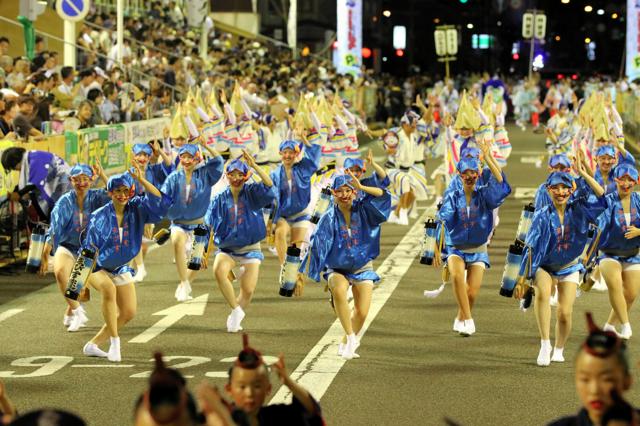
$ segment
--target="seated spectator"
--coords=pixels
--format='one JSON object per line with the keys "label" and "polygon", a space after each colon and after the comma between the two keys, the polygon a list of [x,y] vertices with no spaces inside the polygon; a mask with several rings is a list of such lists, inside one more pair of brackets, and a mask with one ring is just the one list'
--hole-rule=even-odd
{"label": "seated spectator", "polygon": [[234,364],[229,371],[229,380],[225,387],[233,402],[233,417],[237,424],[266,425],[324,425],[319,404],[315,401],[308,391],[291,379],[284,363],[284,356],[280,355],[279,360],[272,366],[283,384],[289,389],[293,396],[292,404],[284,404],[264,405],[270,395],[272,388],[269,378],[269,371],[259,352],[248,346],[248,337],[243,335],[244,347],[239,354]]}
{"label": "seated spectator", "polygon": [[171,103],[171,99],[172,91],[167,87],[162,87],[156,91],[152,97],[150,105],[150,112],[152,117],[157,117],[166,116],[170,115]]}
{"label": "seated spectator", "polygon": [[17,92],[22,93],[27,83],[27,78],[30,73],[29,62],[25,59],[21,58],[17,58],[14,62],[13,66],[13,70],[9,73],[6,79],[8,86]]}
{"label": "seated spectator", "polygon": [[7,37],[1,36],[0,39],[0,56],[7,55],[8,55],[10,45],[10,41]]}
{"label": "seated spectator", "polygon": [[136,402],[134,418],[136,426],[153,426],[170,424],[176,426],[195,426],[201,424],[194,399],[186,387],[186,380],[178,370],[167,368],[159,352],[154,355],[156,366],[149,379],[149,387]]}
{"label": "seated spectator", "polygon": [[74,99],[78,94],[79,86],[73,86],[73,81],[75,77],[75,71],[73,67],[65,66],[60,70],[61,82],[55,89],[51,90],[55,100],[54,103],[63,109],[68,110],[73,108],[73,103]]}
{"label": "seated spectator", "polygon": [[96,88],[89,89],[87,96],[87,100],[92,103],[92,115],[91,120],[94,125],[103,124],[102,116],[100,110],[100,106],[104,100],[104,96],[101,90]]}
{"label": "seated spectator", "polygon": [[105,124],[121,123],[121,112],[119,107],[118,94],[116,86],[113,83],[109,82],[104,85],[104,101],[99,107],[102,119]]}
{"label": "seated spectator", "polygon": [[582,408],[577,415],[567,417],[551,422],[550,426],[589,425],[607,425],[605,418],[618,420],[622,417],[630,417],[631,421],[623,424],[635,424],[639,418],[638,412],[622,399],[624,393],[629,390],[632,382],[626,344],[615,332],[601,330],[594,323],[590,313],[588,313],[589,335],[579,351],[575,361],[576,381],[576,389],[582,404]]}
{"label": "seated spectator", "polygon": [[13,121],[15,117],[19,114],[19,109],[18,104],[16,100],[6,100],[4,103],[4,108],[0,112],[0,134],[1,136],[9,138],[13,136]]}
{"label": "seated spectator", "polygon": [[84,100],[86,101],[82,101],[78,107],[76,116],[81,122],[80,129],[90,128],[95,126],[97,123],[94,122],[94,106],[92,102],[88,100]]}

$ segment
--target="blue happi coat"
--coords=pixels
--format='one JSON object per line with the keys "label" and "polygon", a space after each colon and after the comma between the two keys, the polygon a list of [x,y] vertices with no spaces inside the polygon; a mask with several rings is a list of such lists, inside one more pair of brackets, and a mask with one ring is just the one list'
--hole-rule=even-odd
{"label": "blue happi coat", "polygon": [[443,199],[443,203],[438,213],[438,218],[444,223],[446,231],[446,245],[460,248],[478,246],[486,243],[493,229],[493,210],[501,205],[511,192],[511,188],[503,174],[503,182],[499,183],[492,174],[485,185],[476,184],[471,199],[471,204],[467,205],[464,189],[454,189],[448,192]]}
{"label": "blue happi coat", "polygon": [[343,214],[335,204],[321,217],[311,241],[311,247],[301,265],[301,273],[305,269],[307,261],[309,265],[308,277],[319,282],[321,273],[328,268],[339,271],[356,271],[379,255],[379,241],[380,225],[387,220],[391,210],[391,195],[385,190],[381,197],[374,197],[368,194],[364,198],[354,201],[352,205],[350,226],[348,229]]}
{"label": "blue happi coat", "polygon": [[316,144],[305,148],[304,154],[303,158],[292,166],[291,175],[291,188],[289,186],[284,165],[281,165],[271,172],[271,178],[276,189],[277,210],[274,218],[274,222],[281,217],[288,217],[301,212],[306,209],[310,201],[311,193],[311,178],[314,172],[318,169],[320,164],[321,146]]}
{"label": "blue happi coat", "polygon": [[628,240],[624,236],[628,229],[629,225],[640,228],[640,195],[636,192],[631,192],[630,209],[630,222],[628,226],[620,198],[617,191],[609,194],[605,198],[607,207],[598,218],[598,227],[601,231],[599,248],[605,257],[611,257],[629,263],[640,263],[640,255],[629,256],[607,255],[606,251],[620,251],[620,252],[637,250],[640,246],[640,236]]}
{"label": "blue happi coat", "polygon": [[55,205],[51,213],[50,226],[47,233],[47,241],[53,248],[54,254],[57,247],[61,244],[67,248],[73,253],[77,252],[80,246],[80,234],[87,225],[91,214],[101,207],[110,202],[110,199],[105,189],[90,189],[84,197],[82,211],[80,211],[77,201],[78,199],[75,190],[70,191],[61,197]]}
{"label": "blue happi coat", "polygon": [[275,186],[268,187],[262,183],[245,183],[239,194],[237,203],[235,203],[229,187],[214,197],[205,216],[205,223],[213,228],[215,245],[221,249],[230,248],[238,248],[257,243],[266,238],[266,230],[265,223],[261,209],[272,203],[275,197]]}
{"label": "blue happi coat", "polygon": [[184,170],[176,170],[169,175],[162,187],[161,191],[174,201],[167,213],[167,218],[172,221],[192,221],[202,218],[205,214],[210,203],[212,186],[219,180],[223,172],[223,159],[219,156],[208,160],[204,165],[194,170],[191,178],[189,194],[187,195],[186,186],[186,178]]}
{"label": "blue happi coat", "polygon": [[123,232],[121,240],[113,201],[97,210],[92,214],[87,227],[86,236],[81,246],[82,249],[94,250],[97,248],[99,252],[96,265],[96,270],[103,269],[118,274],[140,251],[145,223],[153,223],[159,221],[166,213],[172,200],[163,193],[160,198],[148,193],[143,196],[135,196],[131,198],[125,208],[122,223]]}
{"label": "blue happi coat", "polygon": [[[573,199],[568,202],[565,210],[563,224],[561,224],[556,208],[553,204],[546,206],[535,212],[530,229],[525,240],[525,248],[519,274],[533,279],[538,268],[542,267],[549,272],[561,272],[555,275],[565,275],[585,269],[580,261],[571,265],[582,254],[587,241],[590,224],[595,222],[606,206],[605,197],[596,197],[589,186],[582,180],[577,182],[578,188],[574,193]],[[531,253],[531,265],[528,269],[529,253]]]}

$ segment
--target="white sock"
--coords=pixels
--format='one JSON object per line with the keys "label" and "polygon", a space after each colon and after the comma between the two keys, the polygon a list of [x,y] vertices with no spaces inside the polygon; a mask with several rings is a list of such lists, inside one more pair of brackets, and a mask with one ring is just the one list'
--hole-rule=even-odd
{"label": "white sock", "polygon": [[554,357],[563,357],[563,352],[564,348],[562,348],[554,347]]}
{"label": "white sock", "polygon": [[144,263],[137,266],[136,271],[138,273],[142,273],[146,272],[146,269]]}
{"label": "white sock", "polygon": [[118,337],[110,337],[110,344],[113,345],[120,345],[120,338]]}
{"label": "white sock", "polygon": [[550,350],[551,348],[551,341],[549,340],[541,340],[541,348],[544,348]]}

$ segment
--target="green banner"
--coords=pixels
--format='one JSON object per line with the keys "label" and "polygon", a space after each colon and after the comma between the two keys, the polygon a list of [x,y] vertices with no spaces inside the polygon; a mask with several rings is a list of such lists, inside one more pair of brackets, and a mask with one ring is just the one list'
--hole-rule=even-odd
{"label": "green banner", "polygon": [[126,160],[125,135],[124,126],[120,125],[112,125],[80,130],[76,132],[68,132],[65,134],[66,140],[66,158],[72,164],[79,162],[91,165],[99,161],[107,175],[122,172],[127,168]]}

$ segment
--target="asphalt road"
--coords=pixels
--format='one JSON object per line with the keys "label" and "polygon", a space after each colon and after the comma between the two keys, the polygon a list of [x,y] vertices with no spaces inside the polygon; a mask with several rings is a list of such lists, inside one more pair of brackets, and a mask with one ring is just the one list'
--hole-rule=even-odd
{"label": "asphalt road", "polygon": [[[286,299],[278,296],[277,261],[267,250],[254,300],[243,323],[253,345],[269,357],[285,352],[287,365],[319,397],[328,425],[442,425],[446,416],[462,425],[538,425],[578,410],[573,375],[573,357],[586,334],[584,312],[592,311],[601,324],[610,310],[606,293],[590,293],[577,300],[574,311],[574,331],[565,350],[567,362],[543,368],[534,365],[540,343],[533,311],[520,312],[515,301],[497,295],[506,249],[513,239],[524,198],[545,178],[545,167],[536,168],[535,162],[543,152],[542,137],[511,128],[510,135],[514,150],[505,171],[514,191],[500,210],[500,224],[490,248],[492,268],[487,271],[474,315],[478,332],[470,338],[462,338],[450,330],[456,309],[450,286],[436,299],[423,298],[422,291],[440,286],[440,272],[422,265],[414,255],[421,240],[421,226],[383,225],[381,256],[374,264],[384,275],[382,284],[375,294],[378,311],[362,340],[360,359],[343,362],[335,355],[335,341],[340,334],[323,285],[308,284],[303,298]],[[0,376],[21,412],[44,406],[62,407],[82,414],[92,426],[131,425],[134,401],[145,388],[153,351],[162,350],[172,366],[181,369],[192,387],[205,378],[219,385],[224,384],[229,363],[241,348],[241,336],[226,333],[225,322],[228,310],[209,271],[201,272],[193,287],[196,300],[187,306],[178,304],[172,296],[178,281],[169,247],[161,247],[146,258],[148,278],[138,286],[138,315],[121,333],[123,361],[119,364],[82,356],[82,346],[102,324],[98,296],[87,305],[90,323],[78,333],[68,333],[61,324],[64,304],[51,276],[41,280],[25,273],[0,277]],[[155,337],[147,330],[158,322],[172,324]],[[639,340],[633,337],[630,347],[634,367]],[[637,386],[628,393],[632,401],[640,400]],[[274,395],[280,386],[274,377]]]}

